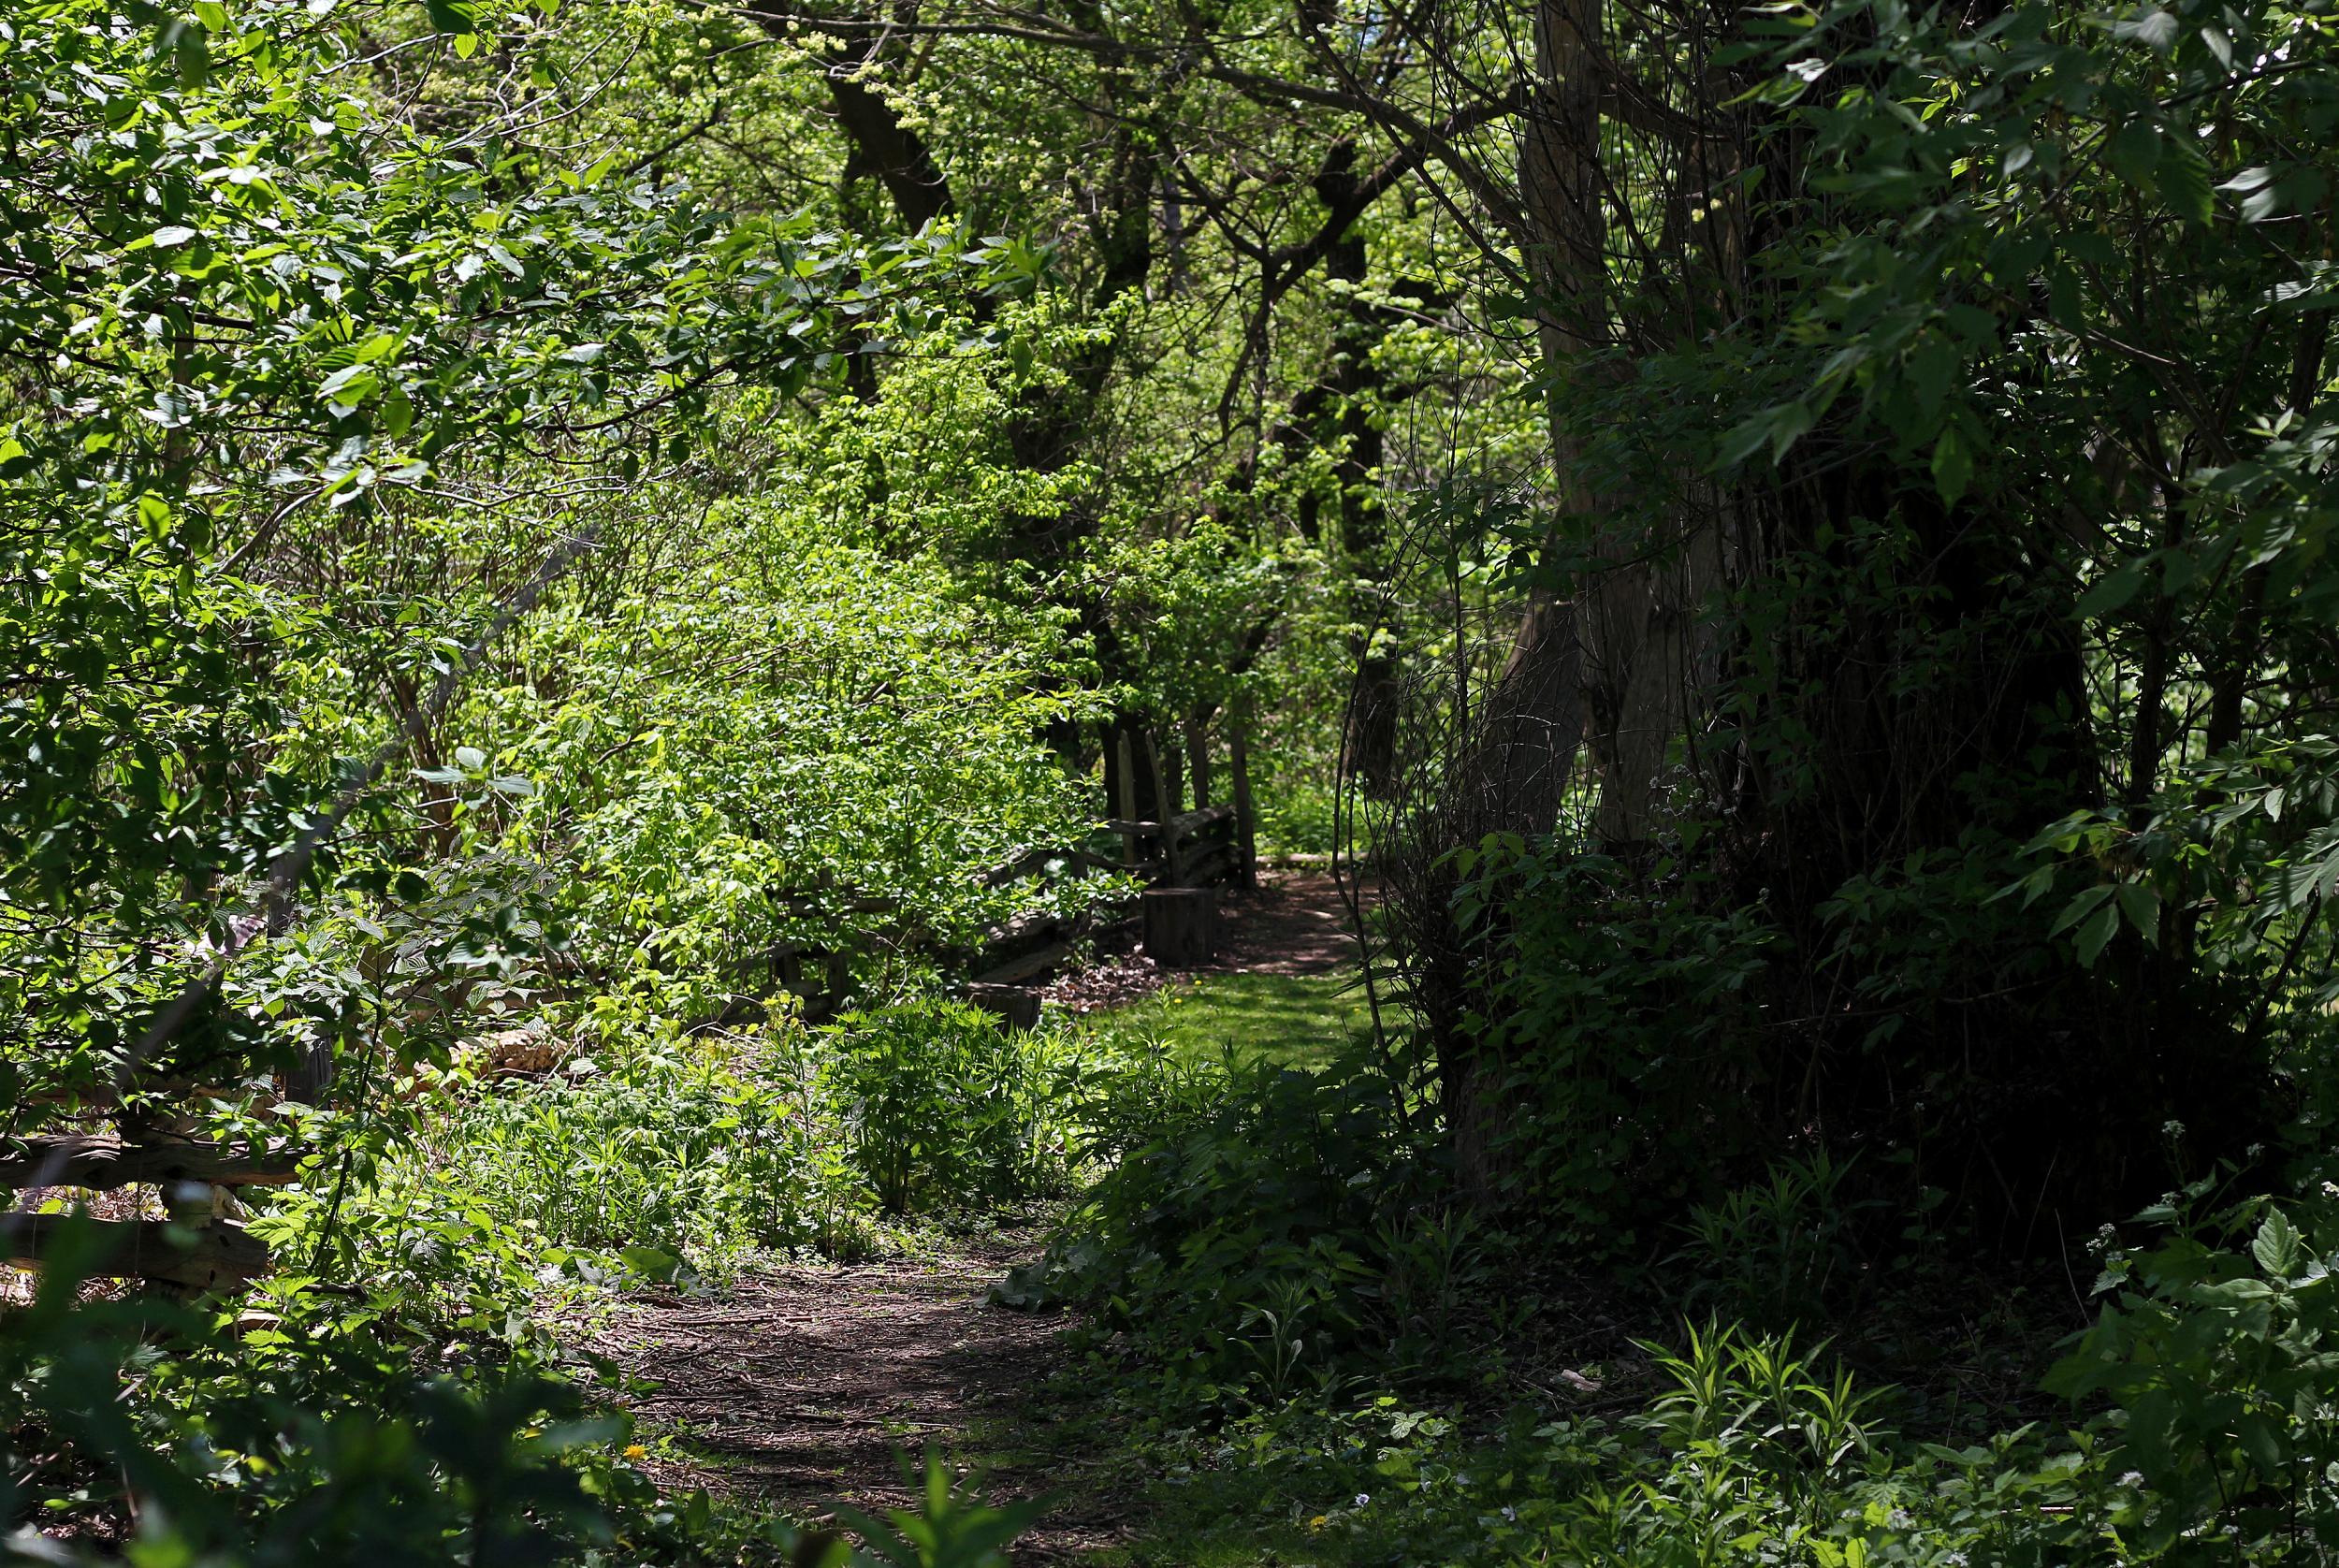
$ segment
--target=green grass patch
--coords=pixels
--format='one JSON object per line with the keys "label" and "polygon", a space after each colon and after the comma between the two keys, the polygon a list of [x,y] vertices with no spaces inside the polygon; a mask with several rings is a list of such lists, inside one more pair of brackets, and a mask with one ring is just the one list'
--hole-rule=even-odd
{"label": "green grass patch", "polygon": [[1286,975],[1261,973],[1210,974],[1170,984],[1140,1001],[1090,1020],[1093,1030],[1126,1040],[1150,1040],[1180,1059],[1214,1058],[1230,1046],[1241,1058],[1311,1069],[1328,1064],[1341,1044],[1372,1027],[1372,1010],[1356,970],[1345,968],[1323,975]]}

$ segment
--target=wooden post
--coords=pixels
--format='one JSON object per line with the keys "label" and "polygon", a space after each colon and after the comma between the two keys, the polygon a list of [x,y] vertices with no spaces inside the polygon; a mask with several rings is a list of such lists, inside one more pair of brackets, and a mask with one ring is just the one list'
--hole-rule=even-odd
{"label": "wooden post", "polygon": [[851,955],[847,939],[840,939],[836,947],[825,956],[823,980],[824,986],[823,1008],[832,1014],[842,1009],[851,986]]}
{"label": "wooden post", "polygon": [[1257,887],[1257,825],[1249,774],[1247,742],[1247,715],[1237,712],[1229,730],[1229,761],[1235,820],[1234,842],[1235,878],[1239,886],[1248,889]]}
{"label": "wooden post", "polygon": [[1039,990],[1024,986],[978,982],[967,986],[968,1000],[971,1004],[999,1019],[1004,1028],[1029,1030],[1037,1027],[1041,1010],[1041,997]]}
{"label": "wooden post", "polygon": [[[1112,808],[1122,822],[1136,820],[1134,758],[1130,733],[1127,726],[1115,723],[1113,734],[1116,762]],[[1123,837],[1124,865],[1135,866],[1140,858],[1138,835],[1134,831],[1125,831]]]}
{"label": "wooden post", "polygon": [[1144,951],[1156,963],[1170,967],[1189,967],[1208,963],[1215,952],[1217,895],[1215,888],[1170,888],[1147,890],[1141,896]]}
{"label": "wooden post", "polygon": [[1171,886],[1182,885],[1183,862],[1172,834],[1170,802],[1165,784],[1159,748],[1149,729],[1142,733],[1146,762],[1153,783],[1164,878]]}

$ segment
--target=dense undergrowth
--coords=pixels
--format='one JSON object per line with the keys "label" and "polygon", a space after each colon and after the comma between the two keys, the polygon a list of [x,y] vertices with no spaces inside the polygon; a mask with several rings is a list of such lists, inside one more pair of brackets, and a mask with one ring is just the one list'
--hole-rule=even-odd
{"label": "dense undergrowth", "polygon": [[[810,1027],[783,1015],[752,1029],[592,1045],[544,1079],[487,1079],[466,1063],[397,1082],[369,1125],[328,1126],[312,1171],[253,1223],[296,1267],[212,1324],[146,1304],[99,1308],[73,1353],[45,1355],[25,1391],[66,1445],[18,1474],[24,1505],[253,1561],[439,1561],[449,1541],[485,1561],[750,1561],[794,1538],[790,1523],[700,1499],[662,1498],[643,1475],[613,1370],[578,1352],[572,1326],[617,1293],[659,1285],[706,1294],[761,1260],[913,1248],[937,1217],[1049,1202],[1061,1216],[1045,1257],[998,1285],[1002,1309],[1081,1308],[1080,1378],[1118,1456],[1108,1474],[1142,1504],[1124,1560],[1140,1563],[2004,1563],[2320,1561],[2333,1527],[2328,1258],[2339,1201],[2311,1170],[2290,1200],[2230,1201],[2208,1181],[2099,1242],[2092,1324],[2046,1359],[2026,1355],[2070,1308],[1999,1312],[1926,1222],[1867,1212],[1843,1170],[1815,1157],[1682,1215],[1648,1267],[1588,1274],[1457,1200],[1424,1082],[1373,1046],[1334,975],[1258,992],[1239,975],[1167,992],[1127,1013],[1013,1033],[962,1005],[914,1000]],[[985,1540],[1019,1520],[944,1490],[940,1515]],[[1309,1009],[1317,1046],[1298,1062],[1244,1043],[1290,1033],[1293,1008]],[[145,1372],[102,1413],[73,1394],[126,1362]],[[1973,1387],[1922,1350],[1963,1334],[1956,1360],[2002,1359]],[[142,1517],[118,1513],[97,1455],[119,1459]],[[16,1320],[17,1346],[33,1345],[54,1299]],[[941,1547],[902,1546],[916,1562],[976,1561]]]}
{"label": "dense undergrowth", "polygon": [[[1807,1161],[1678,1223],[1657,1270],[1587,1276],[1455,1201],[1420,1093],[1343,1024],[1337,977],[1309,980],[1327,1059],[1300,1067],[1242,1049],[1244,987],[1216,980],[1220,1051],[1164,1029],[1185,1001],[1019,1034],[956,1005],[916,1001],[812,1028],[793,1023],[574,1060],[546,1082],[430,1079],[417,1136],[335,1203],[329,1160],[262,1226],[283,1247],[374,1281],[360,1307],[305,1277],[278,1278],[246,1308],[237,1348],[161,1364],[122,1416],[209,1462],[206,1495],[316,1543],[343,1510],[353,1554],[422,1474],[472,1465],[439,1510],[406,1518],[419,1538],[519,1509],[530,1541],[664,1561],[759,1550],[779,1525],[722,1506],[660,1498],[626,1458],[636,1435],[556,1325],[617,1292],[661,1284],[708,1293],[760,1259],[909,1247],[937,1217],[1052,1200],[1063,1214],[1046,1257],[996,1288],[1003,1308],[1081,1307],[1087,1322],[1068,1368],[1118,1451],[1110,1482],[1141,1498],[1130,1562],[1528,1563],[2316,1561],[2332,1525],[2326,1253],[2339,1212],[2318,1181],[2287,1202],[2228,1202],[2207,1183],[2100,1243],[2093,1324],[2048,1357],[2016,1356],[1970,1387],[1918,1348],[1963,1330],[1962,1363],[2037,1343],[2071,1307],[1992,1314],[1916,1226],[1884,1250],[1838,1169]],[[418,1356],[453,1380],[405,1382]]]}
{"label": "dense undergrowth", "polygon": [[[1094,1314],[1094,1356],[1122,1374],[1114,1397],[1140,1431],[1168,1545],[1133,1561],[1522,1563],[2320,1562],[2339,1527],[2330,1406],[2332,1189],[2312,1178],[2289,1199],[2232,1201],[2206,1181],[2099,1241],[2085,1329],[2072,1332],[2073,1309],[1985,1303],[2017,1275],[1976,1285],[1913,1234],[1882,1253],[1826,1166],[1807,1164],[1683,1217],[1661,1270],[1596,1277],[1552,1266],[1532,1237],[1487,1227],[1456,1203],[1431,1145],[1390,1134],[1389,1082],[1377,1065],[1351,1055],[1315,1074],[1256,1062],[1231,1068],[1216,1102],[1110,1172],[1084,1198],[1046,1262],[1003,1287],[1010,1300],[1077,1300]],[[1970,1389],[1944,1359],[2003,1360]]]}

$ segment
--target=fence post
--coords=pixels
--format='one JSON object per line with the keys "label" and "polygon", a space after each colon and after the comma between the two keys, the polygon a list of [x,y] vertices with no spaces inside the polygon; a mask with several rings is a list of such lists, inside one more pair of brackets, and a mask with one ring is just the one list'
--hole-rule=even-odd
{"label": "fence post", "polygon": [[[1136,820],[1134,762],[1133,748],[1129,727],[1116,722],[1113,729],[1116,764],[1114,812],[1122,822],[1132,822]],[[1140,858],[1138,838],[1134,831],[1126,831],[1123,835],[1124,864],[1133,867]]]}
{"label": "fence post", "polygon": [[1154,790],[1157,831],[1166,883],[1173,887],[1183,885],[1183,858],[1174,838],[1170,807],[1173,804],[1167,791],[1159,747],[1151,729],[1143,732],[1144,749]]}

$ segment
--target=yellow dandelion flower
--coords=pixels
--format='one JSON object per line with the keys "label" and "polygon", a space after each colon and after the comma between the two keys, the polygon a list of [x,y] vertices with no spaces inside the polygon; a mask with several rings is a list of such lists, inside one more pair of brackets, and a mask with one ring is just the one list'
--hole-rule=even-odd
{"label": "yellow dandelion flower", "polygon": [[1328,1516],[1319,1515],[1311,1518],[1308,1522],[1308,1528],[1313,1532],[1320,1532],[1329,1523]]}
{"label": "yellow dandelion flower", "polygon": [[647,1457],[647,1448],[639,1443],[627,1446],[623,1451],[623,1457],[630,1461],[639,1460]]}

